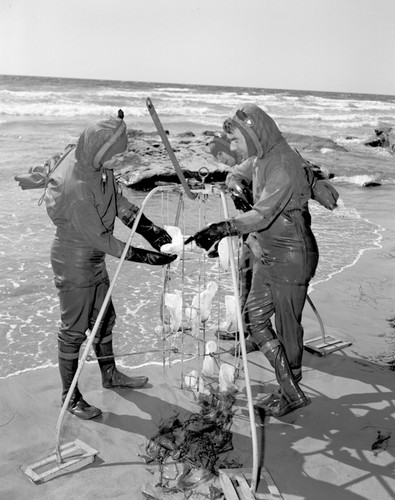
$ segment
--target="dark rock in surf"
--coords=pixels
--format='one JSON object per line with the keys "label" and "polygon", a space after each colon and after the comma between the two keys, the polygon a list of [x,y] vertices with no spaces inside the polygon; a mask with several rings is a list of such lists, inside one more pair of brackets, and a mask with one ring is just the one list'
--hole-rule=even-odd
{"label": "dark rock in surf", "polygon": [[363,183],[362,186],[365,187],[377,187],[383,185],[379,182],[377,181],[370,181]]}
{"label": "dark rock in surf", "polygon": [[390,125],[384,124],[380,124],[375,130],[375,136],[368,140],[368,141],[363,144],[370,147],[378,147],[388,149],[391,153],[395,153],[395,129]]}

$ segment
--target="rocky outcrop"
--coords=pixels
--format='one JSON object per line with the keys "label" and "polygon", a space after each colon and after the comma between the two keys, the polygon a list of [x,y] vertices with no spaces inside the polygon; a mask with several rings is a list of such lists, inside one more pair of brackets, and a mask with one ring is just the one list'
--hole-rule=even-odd
{"label": "rocky outcrop", "polygon": [[381,124],[374,130],[375,136],[371,138],[366,142],[364,144],[371,147],[379,147],[387,149],[392,153],[395,153],[395,129],[390,125],[385,124]]}
{"label": "rocky outcrop", "polygon": [[348,150],[342,146],[330,139],[316,136],[311,136],[293,133],[283,133],[283,135],[286,139],[288,143],[292,146],[296,148],[300,151],[311,152],[320,152],[324,149],[330,149],[338,151],[347,152]]}
{"label": "rocky outcrop", "polygon": [[[129,141],[127,151],[119,161],[115,169],[116,177],[127,186],[139,190],[148,190],[153,188],[157,182],[174,182],[178,183],[178,179],[168,154],[159,136],[154,132],[147,133],[139,130],[128,130]],[[198,135],[189,131],[173,136],[167,131],[169,141],[186,178],[193,178],[200,182],[201,174],[206,175],[206,182],[223,182],[231,169],[217,162],[210,153],[208,145],[214,135],[214,131],[205,131]],[[297,148],[299,152],[314,152],[319,151],[323,148],[327,148],[346,151],[343,147],[338,145],[330,139],[294,134],[283,134],[290,145]]]}
{"label": "rocky outcrop", "polygon": [[[142,190],[151,189],[157,181],[166,182],[179,182],[169,156],[162,142],[157,134],[146,134],[140,131],[128,131],[129,139],[128,150],[120,161],[115,171],[118,178],[129,187]],[[192,132],[186,132],[175,136],[169,134],[169,141],[186,178],[194,178],[201,182],[200,172],[207,175],[206,182],[219,182],[225,179],[230,168],[215,161],[208,148],[208,144],[211,140],[209,132],[197,136]]]}

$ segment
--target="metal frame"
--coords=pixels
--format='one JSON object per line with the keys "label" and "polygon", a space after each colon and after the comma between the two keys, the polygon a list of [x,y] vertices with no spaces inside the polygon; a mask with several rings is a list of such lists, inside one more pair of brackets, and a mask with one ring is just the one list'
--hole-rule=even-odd
{"label": "metal frame", "polygon": [[345,341],[326,334],[323,322],[317,310],[310,297],[307,295],[307,300],[316,316],[319,323],[321,332],[321,336],[312,338],[310,339],[304,340],[304,347],[306,351],[317,354],[321,356],[325,356],[334,352],[342,349],[352,345],[352,341]]}

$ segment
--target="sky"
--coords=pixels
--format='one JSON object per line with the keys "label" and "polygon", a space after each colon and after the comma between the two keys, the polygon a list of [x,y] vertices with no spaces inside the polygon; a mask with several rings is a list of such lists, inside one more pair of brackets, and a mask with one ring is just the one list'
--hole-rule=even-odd
{"label": "sky", "polygon": [[0,0],[0,74],[46,76],[169,83],[235,86],[395,95],[395,0]]}

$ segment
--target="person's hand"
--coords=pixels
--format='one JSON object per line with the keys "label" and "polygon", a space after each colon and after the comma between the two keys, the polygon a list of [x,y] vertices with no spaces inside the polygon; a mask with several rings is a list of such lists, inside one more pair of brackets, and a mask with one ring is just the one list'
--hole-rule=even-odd
{"label": "person's hand", "polygon": [[137,227],[136,232],[144,237],[150,244],[154,249],[159,251],[162,246],[166,244],[171,243],[172,239],[166,230],[156,225],[151,221],[142,213],[139,223]]}
{"label": "person's hand", "polygon": [[190,241],[195,240],[197,246],[202,248],[207,251],[218,241],[227,236],[231,236],[239,234],[236,228],[233,220],[227,220],[217,223],[213,223],[194,234]]}
{"label": "person's hand", "polygon": [[172,255],[159,252],[156,252],[140,248],[133,247],[129,247],[126,255],[125,260],[146,264],[157,266],[167,265],[174,261],[177,257],[177,255],[173,254]]}

